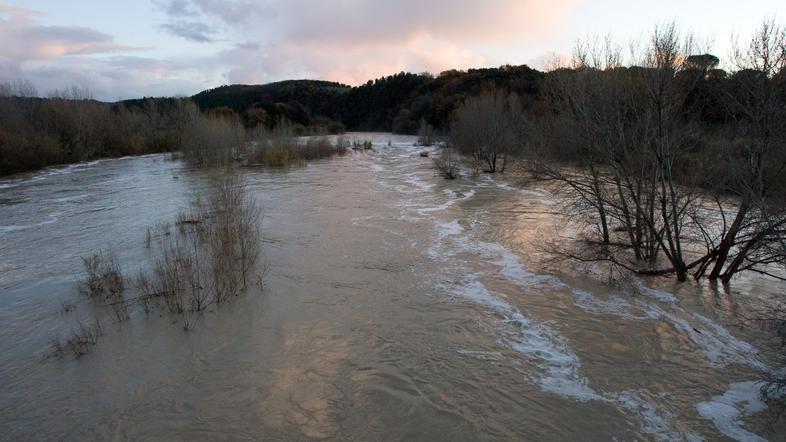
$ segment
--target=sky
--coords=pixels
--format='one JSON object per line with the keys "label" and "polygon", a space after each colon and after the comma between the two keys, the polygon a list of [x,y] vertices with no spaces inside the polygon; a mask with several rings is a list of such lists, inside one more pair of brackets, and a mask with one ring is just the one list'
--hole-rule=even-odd
{"label": "sky", "polygon": [[109,101],[146,96],[189,95],[224,84],[259,84],[288,79],[324,79],[354,85],[402,71],[438,73],[445,70],[523,64],[542,69],[555,56],[569,55],[577,40],[609,35],[619,42],[641,41],[655,26],[675,22],[683,32],[695,34],[714,55],[727,58],[732,35],[748,36],[766,17],[784,21],[784,2],[774,0],[716,1],[668,0],[652,1],[582,0],[211,0],[35,0],[0,1],[0,82],[21,79],[32,81],[41,95],[74,85],[90,89],[96,98]]}

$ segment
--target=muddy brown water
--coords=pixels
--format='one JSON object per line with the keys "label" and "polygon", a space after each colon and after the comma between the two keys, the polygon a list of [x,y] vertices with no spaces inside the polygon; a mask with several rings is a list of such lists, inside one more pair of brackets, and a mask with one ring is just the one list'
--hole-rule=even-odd
{"label": "muddy brown water", "polygon": [[[759,350],[763,332],[736,326],[745,305],[778,293],[784,286],[762,279],[740,280],[730,292],[694,284],[675,285],[665,278],[607,285],[601,272],[569,265],[545,268],[538,241],[565,233],[557,212],[560,203],[547,186],[519,186],[511,176],[464,177],[451,182],[435,176],[430,158],[421,158],[413,138],[383,134],[353,134],[358,139],[372,139],[376,148],[285,170],[243,169],[253,194],[263,209],[264,260],[270,266],[263,285],[200,316],[195,328],[187,333],[171,315],[136,312],[120,325],[75,290],[81,257],[99,249],[112,249],[128,275],[150,264],[150,251],[144,248],[146,226],[172,220],[206,185],[206,174],[160,154],[60,167],[0,180],[0,440],[310,440],[785,440],[783,424],[771,424],[774,411],[758,399],[758,372],[775,370]],[[91,353],[78,360],[48,357],[50,338],[68,333],[79,321],[102,316],[105,334]],[[73,312],[61,312],[64,301],[77,305]]]}

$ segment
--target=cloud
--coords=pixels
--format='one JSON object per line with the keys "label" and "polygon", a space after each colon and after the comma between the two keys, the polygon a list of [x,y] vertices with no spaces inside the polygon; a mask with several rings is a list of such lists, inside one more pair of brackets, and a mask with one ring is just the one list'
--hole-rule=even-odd
{"label": "cloud", "polygon": [[[97,99],[111,101],[120,99],[153,96],[191,95],[197,91],[205,89],[213,85],[215,76],[208,74],[203,70],[195,68],[193,63],[189,60],[176,61],[134,56],[111,56],[106,58],[84,57],[69,57],[58,61],[58,63],[42,62],[28,63],[22,70],[23,76],[9,78],[9,80],[20,78],[31,80],[37,87],[41,94],[46,95],[56,89],[65,89],[73,85],[89,89]],[[2,62],[0,58],[0,72],[2,72]]]}
{"label": "cloud", "polygon": [[244,27],[243,32],[257,31],[258,36],[277,37],[290,41],[304,41],[359,42],[402,41],[424,33],[460,42],[497,41],[512,40],[542,32],[562,19],[573,0],[556,0],[545,2],[538,0],[436,0],[429,1],[415,0],[341,0],[326,2],[301,0],[157,0],[158,7],[171,16],[196,15],[215,20],[232,27]]}
{"label": "cloud", "polygon": [[42,14],[38,12],[0,2],[0,39],[3,43],[0,47],[0,56],[13,60],[19,63],[32,60],[52,59],[68,55],[109,53],[113,52],[133,50],[133,48],[115,43],[112,36],[87,27],[69,26],[47,26],[39,24],[35,19]]}
{"label": "cloud", "polygon": [[21,78],[22,71],[19,64],[10,59],[4,57],[0,57],[0,82],[13,81]]}
{"label": "cloud", "polygon": [[[223,76],[225,82],[259,83],[290,78],[320,78],[358,84],[372,78],[404,70],[438,72],[451,68],[464,68],[507,63],[515,60],[498,58],[499,48],[510,49],[556,31],[569,13],[573,0],[556,0],[548,2],[533,0],[434,0],[426,2],[419,0],[339,0],[327,2],[308,0],[160,0],[157,6],[174,20],[185,13],[203,23],[210,23],[209,29],[221,29],[222,36],[237,44],[216,54],[213,60],[226,66]],[[197,40],[179,32],[181,37],[194,41],[213,41],[211,36]]]}
{"label": "cloud", "polygon": [[204,43],[212,42],[215,40],[210,36],[216,32],[212,28],[205,24],[200,22],[181,21],[177,22],[172,22],[160,25],[160,28],[173,35],[195,42]]}
{"label": "cloud", "polygon": [[31,80],[44,95],[54,89],[62,89],[75,85],[90,89],[98,99],[113,99],[157,92],[168,95],[176,91],[189,92],[199,86],[178,71],[185,66],[172,66],[166,70],[161,70],[162,64],[149,58],[133,66],[129,63],[130,57],[116,57],[121,53],[135,52],[143,49],[117,43],[113,36],[85,26],[54,26],[41,24],[42,12],[0,2],[0,81]]}
{"label": "cloud", "polygon": [[263,83],[290,78],[314,78],[327,79],[353,85],[361,84],[371,79],[405,70],[416,72],[428,71],[437,73],[448,68],[460,66],[481,66],[487,63],[486,58],[453,43],[425,36],[409,40],[404,44],[378,44],[372,52],[363,47],[353,48],[331,43],[304,45],[293,43],[284,43],[272,45],[239,45],[232,49],[219,53],[214,63],[233,67],[224,76],[226,83]]}
{"label": "cloud", "polygon": [[388,0],[153,0],[153,10],[159,20],[126,24],[140,32],[161,31],[155,57],[131,56],[140,49],[117,42],[113,36],[89,27],[90,16],[84,18],[83,26],[54,26],[44,23],[40,12],[0,2],[0,74],[9,77],[16,75],[33,80],[42,92],[74,84],[91,89],[99,99],[126,98],[143,95],[191,94],[224,83],[262,83],[294,78],[308,78],[332,80],[354,85],[382,76],[402,71],[438,73],[446,69],[494,66],[506,63],[522,63],[532,57],[531,42],[541,42],[560,32],[560,25],[569,21],[570,7],[575,0],[555,0],[548,2],[536,0],[399,0],[395,3]]}
{"label": "cloud", "polygon": [[190,17],[198,14],[197,12],[191,9],[191,4],[189,0],[154,0],[154,4],[159,9],[166,13],[167,15],[175,17]]}

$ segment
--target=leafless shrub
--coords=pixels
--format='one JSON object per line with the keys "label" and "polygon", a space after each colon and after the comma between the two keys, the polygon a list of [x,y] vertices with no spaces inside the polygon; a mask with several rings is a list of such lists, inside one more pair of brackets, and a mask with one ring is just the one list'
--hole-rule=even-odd
{"label": "leafless shrub", "polygon": [[130,312],[129,305],[125,298],[122,294],[117,294],[111,299],[109,304],[112,311],[112,315],[117,322],[121,322],[126,320],[130,318]]}
{"label": "leafless shrub", "polygon": [[79,322],[78,328],[74,329],[65,339],[54,338],[51,343],[52,351],[55,356],[62,356],[69,352],[76,360],[89,353],[91,347],[97,344],[98,340],[103,334],[103,329],[99,321],[97,320],[89,324]]}
{"label": "leafless shrub", "polygon": [[184,329],[193,326],[193,313],[198,313],[215,304],[219,304],[243,291],[253,279],[252,272],[258,259],[261,242],[259,227],[261,212],[255,201],[247,195],[247,185],[241,177],[231,174],[212,176],[210,188],[204,201],[196,201],[191,211],[178,215],[176,222],[177,230],[170,235],[157,235],[158,256],[150,273],[142,272],[135,278],[135,285],[140,292],[139,301],[147,313],[157,299],[161,299],[167,310],[172,314],[184,315]]}
{"label": "leafless shrub", "polygon": [[501,91],[485,92],[478,96],[470,97],[456,110],[456,119],[451,128],[451,140],[459,152],[473,157],[478,163],[482,163],[486,172],[493,173],[497,172],[504,173],[508,157],[520,146],[522,137],[522,107],[518,98],[514,95],[507,95]]}
{"label": "leafless shrub", "polygon": [[436,170],[439,171],[440,175],[447,179],[455,179],[458,175],[458,161],[459,159],[457,154],[452,147],[447,146],[441,152],[439,158],[435,158],[432,160]]}
{"label": "leafless shrub", "polygon": [[79,288],[81,292],[92,297],[98,297],[102,296],[107,297],[116,295],[122,293],[125,288],[125,281],[119,264],[114,254],[101,252],[87,257],[82,257],[84,269],[84,275],[83,279],[79,284]]}
{"label": "leafless shrub", "polygon": [[306,161],[327,157],[337,154],[343,154],[347,152],[348,143],[344,137],[338,137],[335,143],[331,142],[329,137],[320,135],[307,137],[297,137],[291,125],[282,123],[271,130],[257,129],[253,136],[246,159],[249,165],[266,165],[272,167],[284,167],[292,165],[304,165]]}
{"label": "leafless shrub", "polygon": [[370,140],[366,140],[360,141],[361,140],[356,140],[352,142],[352,149],[355,150],[369,150],[373,149],[373,144]]}
{"label": "leafless shrub", "polygon": [[154,292],[152,284],[146,272],[140,271],[133,282],[139,293],[139,296],[137,300],[139,304],[142,308],[145,314],[149,314],[153,309],[158,293]]}
{"label": "leafless shrub", "polygon": [[345,155],[348,150],[351,144],[348,139],[344,136],[339,136],[336,138],[336,142],[335,146],[336,152],[340,155]]}
{"label": "leafless shrub", "polygon": [[418,144],[422,146],[432,146],[436,140],[436,136],[435,131],[432,125],[426,122],[425,118],[421,118],[420,123],[418,134]]}
{"label": "leafless shrub", "polygon": [[203,167],[228,165],[239,151],[245,150],[246,140],[244,128],[237,118],[226,118],[219,116],[209,116],[201,114],[197,111],[191,115],[183,134],[183,155],[188,161],[197,166]]}

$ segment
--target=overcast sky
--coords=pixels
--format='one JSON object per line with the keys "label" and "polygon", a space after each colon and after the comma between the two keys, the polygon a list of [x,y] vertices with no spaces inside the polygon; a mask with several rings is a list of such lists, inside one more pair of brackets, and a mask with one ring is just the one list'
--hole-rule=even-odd
{"label": "overcast sky", "polygon": [[674,21],[683,29],[712,42],[712,53],[725,58],[732,33],[747,35],[767,16],[784,20],[782,1],[768,0],[725,1],[662,0],[658,1],[578,0],[233,0],[69,0],[0,1],[0,81],[20,78],[32,80],[41,94],[73,84],[90,88],[97,98],[106,100],[155,95],[190,95],[207,88],[234,83],[265,83],[278,80],[307,78],[333,80],[355,85],[373,78],[402,71],[438,73],[449,68],[491,67],[506,64],[528,64],[539,69],[555,53],[568,54],[577,38],[609,34],[622,41],[640,38],[656,25]]}

